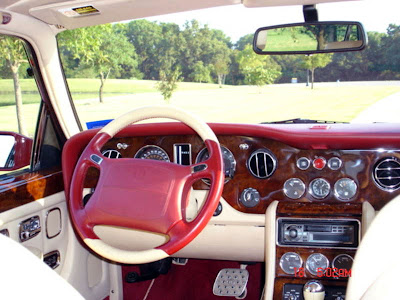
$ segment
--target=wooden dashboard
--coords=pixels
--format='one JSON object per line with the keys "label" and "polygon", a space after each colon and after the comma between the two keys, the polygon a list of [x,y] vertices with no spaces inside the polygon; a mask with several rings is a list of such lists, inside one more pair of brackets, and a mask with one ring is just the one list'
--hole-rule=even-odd
{"label": "wooden dashboard", "polygon": [[[377,185],[373,178],[374,167],[376,163],[385,158],[395,157],[400,159],[400,151],[356,150],[299,149],[275,140],[257,137],[225,135],[218,135],[219,143],[231,151],[236,161],[236,168],[233,178],[224,185],[223,198],[233,207],[241,212],[263,214],[270,203],[275,200],[284,201],[290,203],[322,203],[328,206],[342,203],[341,207],[351,204],[367,201],[377,210],[381,209],[387,202],[400,193],[400,190],[390,192],[384,190]],[[154,145],[163,149],[173,162],[173,154],[174,144],[191,144],[191,159],[193,164],[198,154],[205,146],[201,139],[195,135],[169,135],[161,136],[153,135],[151,136],[127,137],[116,137],[107,142],[101,151],[113,149],[118,150],[123,158],[133,158],[139,149],[147,145]],[[269,178],[259,179],[252,175],[247,166],[248,160],[252,153],[259,149],[266,149],[275,156],[277,164],[276,170]],[[305,170],[298,169],[296,162],[300,157],[305,157],[312,161],[316,158],[323,158],[327,161],[334,156],[342,161],[341,167],[337,170],[332,170],[326,166],[320,170],[316,169],[312,165]],[[357,184],[357,194],[346,202],[341,201],[334,195],[333,188],[336,181],[342,178],[350,178]],[[284,182],[290,178],[297,178],[304,182],[306,189],[304,195],[298,199],[291,199],[286,196],[283,190]],[[324,178],[330,185],[330,192],[324,199],[318,200],[309,191],[310,182],[316,178]],[[245,207],[239,200],[240,195],[245,188],[254,188],[260,193],[260,202],[253,208]],[[208,189],[208,185],[199,180],[195,185],[194,189]],[[119,148],[117,144],[125,145],[125,149]]]}

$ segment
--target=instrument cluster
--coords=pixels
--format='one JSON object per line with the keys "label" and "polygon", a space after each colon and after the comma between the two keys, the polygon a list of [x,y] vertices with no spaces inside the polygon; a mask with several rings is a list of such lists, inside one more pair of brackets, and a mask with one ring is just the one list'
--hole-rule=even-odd
{"label": "instrument cluster", "polygon": [[[337,200],[345,202],[354,200],[357,193],[357,184],[352,178],[346,177],[339,178],[332,187],[328,180],[322,177],[317,177],[309,182],[308,186],[299,178],[291,178],[285,181],[283,188],[285,196],[291,199],[297,200],[304,196],[307,191],[315,200],[322,200],[328,197],[332,192]],[[296,160],[296,165],[299,171],[299,172],[308,170],[310,167],[316,171],[322,170],[326,168],[333,172],[339,170],[342,166],[342,160],[338,157],[331,157],[328,161],[323,157],[318,157],[312,160],[306,157],[302,157]]]}

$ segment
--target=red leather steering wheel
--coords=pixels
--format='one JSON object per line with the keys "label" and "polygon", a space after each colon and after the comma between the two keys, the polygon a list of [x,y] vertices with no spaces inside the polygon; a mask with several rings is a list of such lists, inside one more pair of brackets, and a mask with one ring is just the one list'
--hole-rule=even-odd
{"label": "red leather steering wheel", "polygon": [[[107,125],[94,136],[81,155],[75,168],[71,183],[69,205],[73,223],[77,231],[85,243],[94,251],[104,257],[117,262],[134,264],[152,262],[169,256],[181,249],[196,237],[204,228],[212,216],[217,206],[222,193],[224,181],[223,161],[219,143],[215,135],[208,125],[196,117],[182,110],[168,106],[153,106],[140,108],[125,114]],[[105,143],[126,126],[141,120],[158,117],[174,119],[183,122],[195,130],[204,141],[209,152],[209,157],[206,161],[189,166],[185,166],[159,161],[132,158],[110,159],[103,156],[100,152]],[[93,228],[98,225],[105,225],[167,235],[167,242],[153,249],[138,251],[132,251],[119,248],[104,242],[95,233]],[[211,181],[209,193],[203,206],[194,220],[190,222],[186,221],[185,214],[190,189],[194,182],[201,178],[207,178]],[[84,207],[82,200],[85,176],[89,167],[94,167],[101,171],[96,189],[88,202]]]}

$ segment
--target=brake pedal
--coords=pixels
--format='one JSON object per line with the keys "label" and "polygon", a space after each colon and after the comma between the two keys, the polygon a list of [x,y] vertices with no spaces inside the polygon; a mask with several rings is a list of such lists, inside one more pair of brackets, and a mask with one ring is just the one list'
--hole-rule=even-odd
{"label": "brake pedal", "polygon": [[214,283],[213,288],[213,294],[217,296],[223,296],[236,297],[242,299],[245,297],[246,292],[246,288],[249,277],[249,272],[244,269],[240,269],[228,268],[226,269],[222,269],[218,274]]}

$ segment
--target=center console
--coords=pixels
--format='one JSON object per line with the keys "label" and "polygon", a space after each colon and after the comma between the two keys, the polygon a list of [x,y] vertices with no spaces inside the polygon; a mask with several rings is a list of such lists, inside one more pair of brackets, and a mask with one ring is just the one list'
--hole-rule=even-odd
{"label": "center console", "polygon": [[302,300],[307,293],[302,291],[310,287],[317,286],[325,292],[321,299],[334,300],[345,299],[346,289],[348,279],[351,275],[351,267],[355,253],[360,241],[361,234],[362,204],[354,204],[346,203],[334,205],[327,205],[323,203],[293,203],[281,202],[276,206],[275,223],[275,239],[273,247],[269,251],[275,251],[275,263],[274,270],[269,269],[270,275],[274,273],[273,299]]}

